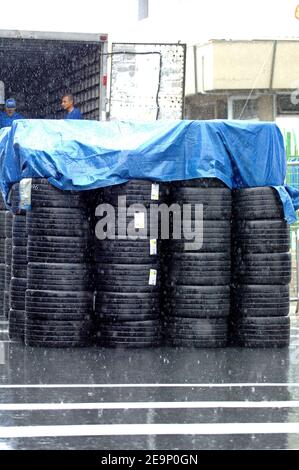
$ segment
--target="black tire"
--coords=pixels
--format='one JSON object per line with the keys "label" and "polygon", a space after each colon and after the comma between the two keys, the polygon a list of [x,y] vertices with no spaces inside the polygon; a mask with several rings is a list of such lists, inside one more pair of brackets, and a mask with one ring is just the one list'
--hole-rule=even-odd
{"label": "black tire", "polygon": [[5,229],[5,217],[6,211],[4,209],[0,209],[0,238],[6,238]]}
{"label": "black tire", "polygon": [[89,292],[80,292],[71,290],[69,291],[64,291],[56,290],[58,291],[48,290],[43,291],[37,290],[30,290],[28,289],[26,293],[28,299],[30,299],[35,303],[42,306],[48,306],[52,303],[56,304],[57,303],[62,306],[64,305],[73,304],[78,305],[85,304],[85,302],[92,302],[93,297],[93,293]]}
{"label": "black tire", "polygon": [[163,300],[161,307],[164,314],[171,317],[200,318],[228,317],[230,310],[230,286],[177,286],[169,290]]}
{"label": "black tire", "polygon": [[183,187],[190,188],[228,188],[226,184],[224,182],[217,178],[212,177],[210,178],[197,178],[193,179],[183,180],[176,181],[171,183],[171,189],[175,190],[175,188]]}
{"label": "black tire", "polygon": [[73,321],[87,322],[93,319],[93,312],[86,310],[84,312],[78,313],[74,308],[73,313],[67,313],[59,311],[53,313],[37,312],[33,312],[26,306],[26,317],[27,321],[31,321],[33,322],[38,321],[42,321],[43,323],[47,322],[64,321],[75,322]]}
{"label": "black tire", "polygon": [[175,253],[172,258],[172,262],[169,268],[169,282],[171,286],[182,285],[190,286],[192,285],[197,286],[208,285],[206,286],[221,285],[229,285],[231,276],[230,259],[227,254],[217,253],[190,253],[186,252],[179,254]]}
{"label": "black tire", "polygon": [[14,310],[20,310],[25,311],[25,296],[27,285],[27,278],[21,279],[13,277],[12,277],[11,281],[10,290],[10,296],[11,308]]}
{"label": "black tire", "polygon": [[290,339],[288,338],[283,338],[285,339],[276,340],[264,341],[266,340],[248,339],[237,339],[235,344],[240,347],[251,348],[258,348],[262,349],[271,348],[284,348],[288,347],[290,343]]}
{"label": "black tire", "polygon": [[10,304],[10,292],[5,290],[4,293],[3,311],[4,316],[7,320],[9,316]]}
{"label": "black tire", "polygon": [[[113,291],[115,287],[122,288],[124,292],[129,288],[145,289],[144,292],[159,290],[160,282],[160,272],[159,265],[157,264],[145,265],[134,265],[120,264],[96,266],[97,272],[97,276],[96,285],[99,285],[99,290],[108,291]],[[151,269],[156,271],[157,276],[155,285],[150,285],[149,282]]]}
{"label": "black tire", "polygon": [[12,237],[12,229],[13,213],[9,211],[6,211],[5,216],[5,237],[11,239]]}
{"label": "black tire", "polygon": [[241,284],[256,285],[260,284],[265,285],[286,285],[290,283],[291,279],[291,257],[290,253],[281,253],[259,254],[245,254],[242,256],[237,256],[234,260],[234,280]]}
{"label": "black tire", "polygon": [[7,264],[11,264],[12,258],[12,239],[10,238],[6,238],[5,241],[5,263]]}
{"label": "black tire", "polygon": [[116,339],[123,340],[128,339],[133,340],[152,339],[160,337],[161,333],[161,329],[141,330],[126,329],[117,331],[106,328],[106,329],[101,328],[97,333],[97,338],[102,337],[113,340]]}
{"label": "black tire", "polygon": [[146,264],[150,265],[153,263],[153,259],[158,258],[155,256],[152,257],[148,256],[129,256],[128,254],[124,253],[115,253],[114,256],[106,255],[96,255],[95,258],[95,263],[99,265],[100,266],[104,264],[108,265],[113,264],[137,265],[141,265]]}
{"label": "black tire", "polygon": [[23,309],[23,311],[11,309],[9,311],[9,327],[8,325],[9,333],[9,338],[12,340],[23,340],[24,336],[25,328],[25,313]]}
{"label": "black tire", "polygon": [[5,267],[5,290],[9,292],[11,280],[12,274],[12,269],[11,264],[6,264]]}
{"label": "black tire", "polygon": [[90,224],[84,210],[80,209],[66,209],[60,208],[58,209],[48,208],[38,209],[28,212],[27,217],[27,225],[28,235],[39,236],[75,237],[90,237]]}
{"label": "black tire", "polygon": [[92,247],[90,239],[77,237],[40,237],[28,236],[28,245],[27,252],[28,262],[43,263],[79,263],[79,264],[91,262],[92,256]]}
{"label": "black tire", "polygon": [[4,291],[5,287],[5,265],[6,264],[2,263],[0,265],[0,291]]}
{"label": "black tire", "polygon": [[32,208],[39,207],[47,207],[76,208],[85,207],[86,196],[84,192],[68,191],[64,191],[57,188],[50,184],[46,179],[42,178],[37,178],[32,180],[31,191],[31,202]]}
{"label": "black tire", "polygon": [[5,203],[1,190],[0,192],[0,211],[4,211],[5,209]]}
{"label": "black tire", "polygon": [[282,220],[265,220],[247,221],[243,220],[236,224],[235,223],[234,232],[235,236],[234,239],[234,246],[235,250],[238,249],[246,253],[271,253],[277,252],[279,253],[288,252],[290,248],[290,232],[288,224]]}
{"label": "black tire", "polygon": [[196,185],[190,186],[190,180],[185,182],[187,183],[182,185],[180,184],[175,184],[172,192],[172,188],[170,191],[173,200],[173,196],[180,195],[183,197],[188,197],[199,200],[202,198],[206,198],[208,194],[210,198],[218,199],[221,203],[221,200],[230,203],[232,198],[232,192],[225,184],[222,186],[215,186],[213,187],[209,185],[208,186],[202,185]]}
{"label": "black tire", "polygon": [[192,324],[186,325],[182,325],[174,323],[165,322],[164,327],[165,336],[171,335],[172,336],[182,336],[186,337],[193,336],[200,338],[203,336],[212,338],[217,337],[226,336],[228,333],[228,324],[220,326],[218,325],[207,328],[194,327]]}
{"label": "black tire", "polygon": [[150,239],[146,240],[106,240],[101,242],[97,241],[95,247],[95,262],[100,264],[102,263],[107,264],[149,264],[156,263],[161,251],[161,245],[159,240],[156,240],[155,250],[151,252],[151,244]]}
{"label": "black tire", "polygon": [[237,190],[233,190],[233,212],[236,219],[248,220],[271,219],[284,219],[284,214],[283,207],[278,194],[274,188],[268,187],[258,187],[254,188],[250,188]]}
{"label": "black tire", "polygon": [[9,199],[11,210],[13,214],[22,214],[26,213],[24,211],[20,209],[20,198],[19,187],[19,183],[15,183],[11,188],[9,195]]}
{"label": "black tire", "polygon": [[26,319],[25,336],[25,340],[30,340],[47,342],[50,341],[90,341],[94,335],[94,326],[92,323],[82,322],[67,322],[63,321],[59,322],[43,322]]}
{"label": "black tire", "polygon": [[186,243],[194,243],[194,251],[199,253],[230,253],[231,247],[231,226],[230,221],[219,221],[204,220],[203,223],[202,242],[199,247],[195,245],[197,238],[199,241],[199,233],[195,239],[194,223],[191,227],[191,231],[182,228],[181,233],[181,239],[179,240],[171,239],[168,244],[170,253],[180,253],[185,252]]}
{"label": "black tire", "polygon": [[161,345],[161,341],[160,339],[156,340],[146,341],[133,342],[125,341],[127,342],[119,341],[113,341],[101,339],[97,341],[97,344],[102,347],[110,348],[129,349],[144,349],[160,347]]}
{"label": "black tire", "polygon": [[[150,239],[142,240],[139,239],[135,240],[126,239],[128,240],[105,240],[103,241],[95,240],[95,256],[105,253],[110,256],[116,253],[128,253],[129,256],[134,256],[134,254],[147,257],[151,256],[155,260],[155,256],[151,254],[151,243]],[[156,240],[157,256],[160,250],[161,244],[160,240]]]}
{"label": "black tire", "polygon": [[246,327],[259,330],[276,329],[281,330],[285,328],[288,329],[290,328],[290,317],[253,317],[243,318],[236,321],[235,324],[240,325],[245,328]]}
{"label": "black tire", "polygon": [[73,290],[82,291],[93,291],[93,280],[91,267],[84,264],[64,264],[54,263],[50,264],[44,263],[28,263],[27,277],[28,281],[28,289],[35,290],[46,290],[69,291]]}
{"label": "black tire", "polygon": [[161,326],[160,320],[154,320],[132,321],[121,321],[117,320],[119,321],[115,321],[103,322],[101,323],[101,327],[102,331],[106,330],[105,331],[117,334],[118,331],[122,333],[126,331],[144,332],[151,331],[155,331],[160,330]]}
{"label": "black tire", "polygon": [[190,327],[194,330],[206,331],[210,331],[214,333],[218,330],[221,331],[228,329],[228,323],[226,318],[191,318],[171,317],[173,318],[168,318],[166,322],[168,326],[172,326],[180,328],[190,328]]}
{"label": "black tire", "polygon": [[93,292],[52,291],[46,290],[42,291],[26,289],[26,301],[25,302],[27,318],[41,319],[42,321],[51,320],[62,320],[66,321],[87,320],[91,318],[93,311]]}
{"label": "black tire", "polygon": [[5,261],[5,238],[0,238],[0,263],[4,263]]}
{"label": "black tire", "polygon": [[159,184],[159,188],[158,201],[163,201],[168,193],[168,189],[167,184],[159,182],[155,182],[144,180],[132,180],[128,182],[123,184],[111,186],[108,188],[103,188],[101,195],[101,201],[107,202],[116,201],[118,196],[127,196],[127,204],[136,203],[143,203],[155,201],[151,199],[152,193],[152,184]]}
{"label": "black tire", "polygon": [[12,277],[21,278],[26,278],[27,276],[27,268],[24,264],[23,266],[19,265],[14,265],[13,263],[12,267],[11,272]]}
{"label": "black tire", "polygon": [[72,320],[63,320],[65,319],[57,320],[46,320],[30,319],[26,318],[26,328],[31,330],[35,330],[36,332],[40,331],[41,333],[45,332],[54,331],[58,333],[62,332],[69,333],[87,333],[91,331],[93,327],[93,322],[89,320],[90,321]]}
{"label": "black tire", "polygon": [[232,312],[235,317],[243,316],[247,317],[250,316],[255,317],[259,316],[263,317],[268,316],[287,316],[289,313],[289,285],[282,286],[264,285],[238,285],[233,287],[232,292]]}
{"label": "black tire", "polygon": [[225,348],[227,345],[227,338],[223,339],[217,340],[209,339],[211,340],[201,340],[179,339],[174,339],[168,340],[168,345],[173,347],[190,348],[200,348],[204,349]]}
{"label": "black tire", "polygon": [[145,320],[156,319],[160,317],[160,300],[159,295],[154,296],[150,294],[122,293],[121,294],[113,292],[99,292],[95,298],[95,306],[96,318],[103,320],[129,320]]}
{"label": "black tire", "polygon": [[12,234],[13,246],[20,246],[27,247],[27,240],[28,236],[27,235],[26,220],[26,216],[20,215],[14,215],[13,219]]}
{"label": "black tire", "polygon": [[22,265],[27,264],[27,247],[23,246],[12,246],[12,264]]}
{"label": "black tire", "polygon": [[95,319],[97,327],[100,330],[103,321],[138,321],[157,320],[161,319],[159,313],[151,313],[147,314],[142,312],[132,312],[124,313],[123,311],[119,312],[107,313],[103,312],[99,312],[95,311]]}
{"label": "black tire", "polygon": [[54,348],[65,348],[63,349],[78,347],[86,347],[91,345],[91,339],[75,340],[76,341],[68,340],[54,340],[50,341],[27,339],[25,335],[25,345],[29,347],[33,347]]}
{"label": "black tire", "polygon": [[[231,214],[232,201],[231,194],[231,190],[227,188],[177,188],[171,195],[172,203],[185,204],[203,204],[204,218],[208,220],[230,218]],[[216,211],[220,215],[216,218]],[[209,217],[210,212],[214,217]]]}

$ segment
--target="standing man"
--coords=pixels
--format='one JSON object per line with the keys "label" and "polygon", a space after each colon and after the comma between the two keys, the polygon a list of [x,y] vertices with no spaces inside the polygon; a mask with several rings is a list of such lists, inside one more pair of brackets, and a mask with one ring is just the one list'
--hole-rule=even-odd
{"label": "standing man", "polygon": [[61,107],[67,112],[67,113],[64,119],[82,119],[82,116],[80,110],[74,106],[74,98],[72,94],[67,94],[62,97]]}
{"label": "standing man", "polygon": [[16,120],[26,118],[20,113],[16,112],[16,102],[14,98],[10,98],[6,100],[5,105],[5,111],[1,113],[0,118],[0,128],[5,127],[11,127],[12,123]]}

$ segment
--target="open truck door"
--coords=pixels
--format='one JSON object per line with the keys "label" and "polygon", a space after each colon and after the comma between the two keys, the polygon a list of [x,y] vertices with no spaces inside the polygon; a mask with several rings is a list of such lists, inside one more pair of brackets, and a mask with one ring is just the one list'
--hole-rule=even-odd
{"label": "open truck door", "polygon": [[112,43],[111,62],[110,87],[109,119],[153,121],[159,119],[182,119],[184,115],[185,64],[186,50],[186,44],[156,44],[124,43]]}

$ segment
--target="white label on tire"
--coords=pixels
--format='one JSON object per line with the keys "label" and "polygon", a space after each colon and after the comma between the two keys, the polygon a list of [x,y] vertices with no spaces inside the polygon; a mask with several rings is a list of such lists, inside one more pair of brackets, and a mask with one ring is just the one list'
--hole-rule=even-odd
{"label": "white label on tire", "polygon": [[153,183],[151,189],[151,200],[159,200],[159,184]]}
{"label": "white label on tire", "polygon": [[149,280],[149,285],[156,285],[157,275],[157,270],[153,269],[150,269]]}
{"label": "white label on tire", "polygon": [[156,255],[157,253],[157,240],[155,239],[150,239],[150,255]]}
{"label": "white label on tire", "polygon": [[28,210],[32,209],[31,208],[31,193],[32,179],[30,178],[25,178],[20,181],[19,186],[19,201],[20,199],[19,205],[19,209]]}
{"label": "white label on tire", "polygon": [[135,212],[134,215],[134,225],[135,229],[144,229],[145,225],[145,217],[144,212]]}

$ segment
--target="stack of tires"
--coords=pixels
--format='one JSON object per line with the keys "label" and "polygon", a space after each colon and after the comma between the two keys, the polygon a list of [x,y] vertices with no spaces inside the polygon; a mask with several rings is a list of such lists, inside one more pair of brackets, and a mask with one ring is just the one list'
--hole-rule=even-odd
{"label": "stack of tires", "polygon": [[10,302],[10,293],[11,277],[12,265],[11,267],[12,259],[12,229],[13,213],[7,210],[5,213],[5,271],[5,280],[4,303],[4,315],[7,320],[9,318]]}
{"label": "stack of tires", "polygon": [[291,262],[289,232],[289,228],[283,217],[283,208],[276,191],[269,187],[260,187],[234,191],[233,204],[233,234],[233,270],[231,332],[232,343],[238,345],[246,347],[283,347],[289,344],[290,329],[289,308],[289,285],[291,278]]}
{"label": "stack of tires", "polygon": [[[166,297],[164,301],[165,319],[165,338],[169,345],[188,347],[226,347],[228,336],[228,320],[230,308],[230,287],[231,265],[230,255],[231,241],[231,192],[224,183],[216,179],[196,179],[177,183],[172,185],[170,196],[171,202],[179,204],[183,220],[181,224],[182,234],[182,240],[170,240],[169,245],[168,278],[166,284]],[[197,231],[197,236],[200,240],[200,231],[203,235],[202,245],[189,246],[187,251],[186,243],[190,242],[192,231]],[[195,205],[202,205],[203,222],[202,227],[197,227],[195,221],[201,218],[200,206]],[[191,205],[191,211],[188,215],[183,213],[184,205]]]}
{"label": "stack of tires", "polygon": [[[98,344],[110,347],[150,347],[159,345],[161,338],[160,297],[161,279],[160,264],[161,248],[160,241],[156,238],[150,239],[149,217],[150,205],[163,201],[165,196],[164,186],[147,181],[133,180],[128,183],[111,187],[101,191],[97,200],[95,236],[96,288],[95,308]],[[110,204],[115,210],[115,239],[104,239],[98,230],[101,214],[98,209],[101,203]],[[126,212],[131,204],[142,204],[145,209],[144,213],[136,210],[135,214],[139,215],[128,214],[127,221],[122,219],[121,210],[118,206],[118,196],[127,196],[123,208]],[[137,236],[133,239],[126,237],[127,222],[135,227]]]}
{"label": "stack of tires", "polygon": [[27,214],[28,247],[27,252],[28,268],[25,307],[26,314],[25,337],[25,344],[31,346],[61,347],[84,346],[92,342],[93,332],[93,273],[91,259],[92,255],[90,243],[91,238],[90,227],[90,220],[86,202],[86,193],[82,192],[62,191],[52,186],[44,179],[33,180],[31,191],[31,203],[32,209]]}
{"label": "stack of tires", "polygon": [[13,340],[24,340],[25,324],[25,296],[27,284],[27,244],[26,221],[26,215],[21,214],[13,215],[12,232],[12,275],[10,287],[10,299],[9,322],[9,337]]}
{"label": "stack of tires", "polygon": [[9,337],[13,340],[24,340],[25,318],[25,296],[27,280],[27,247],[26,224],[26,213],[19,208],[20,202],[19,183],[15,183],[11,189],[9,197],[12,213],[8,216],[11,223],[11,230],[9,227],[9,234],[11,232],[12,241],[11,262],[11,277],[9,289],[9,312],[8,316],[9,324]]}
{"label": "stack of tires", "polygon": [[0,196],[0,318],[4,316],[4,303],[5,281],[5,237],[6,239],[5,230],[5,204],[3,200],[1,193]]}

